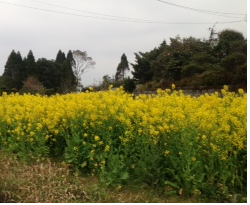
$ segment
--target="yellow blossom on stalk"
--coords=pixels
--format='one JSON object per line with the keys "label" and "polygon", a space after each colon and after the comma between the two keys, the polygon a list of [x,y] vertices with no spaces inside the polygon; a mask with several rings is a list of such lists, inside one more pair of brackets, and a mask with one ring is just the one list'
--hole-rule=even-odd
{"label": "yellow blossom on stalk", "polygon": [[48,135],[46,135],[45,138],[47,140],[51,137]]}
{"label": "yellow blossom on stalk", "polygon": [[30,136],[34,136],[35,133],[31,131],[30,134]]}
{"label": "yellow blossom on stalk", "polygon": [[170,151],[168,150],[165,151],[165,156],[169,155],[170,153]]}
{"label": "yellow blossom on stalk", "polygon": [[105,152],[109,152],[110,150],[110,146],[108,144],[105,148]]}
{"label": "yellow blossom on stalk", "polygon": [[171,84],[173,85],[171,86],[174,91],[175,88],[175,84]]}
{"label": "yellow blossom on stalk", "polygon": [[55,135],[58,135],[59,131],[58,130],[54,130]]}
{"label": "yellow blossom on stalk", "polygon": [[100,137],[96,135],[94,138],[95,141],[99,141],[100,139]]}
{"label": "yellow blossom on stalk", "polygon": [[229,87],[226,85],[224,85],[223,88],[226,92],[227,91],[229,90]]}
{"label": "yellow blossom on stalk", "polygon": [[41,123],[37,123],[37,129],[41,129],[43,127]]}
{"label": "yellow blossom on stalk", "polygon": [[244,90],[242,89],[238,89],[239,94],[243,95],[244,94]]}
{"label": "yellow blossom on stalk", "polygon": [[206,135],[203,135],[202,138],[204,140],[208,139],[207,138]]}

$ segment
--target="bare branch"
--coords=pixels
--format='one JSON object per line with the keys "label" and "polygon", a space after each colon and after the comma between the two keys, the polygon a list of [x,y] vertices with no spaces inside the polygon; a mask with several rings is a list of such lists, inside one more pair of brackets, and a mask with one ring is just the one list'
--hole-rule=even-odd
{"label": "bare branch", "polygon": [[87,71],[87,70],[94,69],[94,65],[96,64],[92,59],[92,58],[87,56],[87,52],[85,51],[76,50],[74,51],[73,52],[73,59],[71,63],[73,72],[76,77],[77,81],[77,84],[80,85],[81,83],[80,84],[81,79],[81,75]]}

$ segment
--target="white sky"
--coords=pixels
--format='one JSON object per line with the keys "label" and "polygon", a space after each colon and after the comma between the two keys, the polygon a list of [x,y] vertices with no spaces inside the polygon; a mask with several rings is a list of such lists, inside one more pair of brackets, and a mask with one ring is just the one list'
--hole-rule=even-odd
{"label": "white sky", "polygon": [[[209,27],[211,27],[217,22],[224,22],[243,21],[237,23],[217,24],[215,29],[218,33],[224,29],[234,29],[241,32],[247,37],[247,27],[246,16],[242,15],[235,15],[236,18],[227,17],[198,12],[170,5],[162,2],[163,1],[191,8],[205,10],[228,13],[232,13],[247,14],[247,0],[149,0],[59,0],[0,0],[0,75],[3,74],[5,65],[8,57],[13,49],[20,52],[23,57],[27,56],[29,50],[32,50],[36,60],[43,57],[49,60],[55,58],[60,48],[66,55],[69,50],[76,50],[87,51],[88,55],[96,62],[95,69],[90,71],[82,76],[84,87],[102,81],[102,77],[107,74],[111,76],[115,75],[118,64],[123,53],[125,53],[130,63],[133,63],[135,59],[134,53],[149,51],[160,44],[165,39],[169,44],[169,38],[173,38],[180,34],[181,38],[186,37],[209,38]],[[122,17],[155,21],[162,21],[166,23],[203,23],[201,24],[168,24],[154,23],[134,22],[110,20],[100,18],[116,18]],[[116,16],[112,17],[104,16],[88,13],[85,11],[95,13]],[[99,17],[95,18],[83,17],[85,16]],[[55,12],[49,12],[44,10],[57,11]],[[33,7],[33,9],[29,8],[23,6]],[[58,12],[69,13],[64,14]],[[48,4],[58,5],[54,6]]]}

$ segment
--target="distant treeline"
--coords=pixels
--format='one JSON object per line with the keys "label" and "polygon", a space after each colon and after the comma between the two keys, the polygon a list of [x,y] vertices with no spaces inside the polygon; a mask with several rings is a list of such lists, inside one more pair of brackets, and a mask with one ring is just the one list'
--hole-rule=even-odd
{"label": "distant treeline", "polygon": [[[148,52],[141,52],[135,53],[135,63],[131,64],[133,68],[133,79],[128,79],[130,93],[135,88],[134,83],[144,85],[145,89],[153,90],[160,87],[165,88],[173,83],[179,86],[211,86],[241,84],[247,84],[247,42],[242,33],[234,30],[224,30],[217,34],[212,27],[209,39],[198,39],[193,37],[185,38],[175,37],[177,38],[170,38],[170,44],[168,45],[165,40],[156,48]],[[55,60],[49,60],[42,58],[36,61],[31,50],[26,57],[22,58],[20,53],[13,50],[8,58],[3,75],[0,78],[0,91],[25,93],[25,92],[46,94],[65,93],[76,91],[77,85],[79,86],[80,75],[78,76],[72,69],[72,65],[78,61],[74,61],[73,53],[69,51],[66,56],[60,49],[58,52]],[[125,71],[129,70],[129,66],[125,54],[123,54],[121,61],[117,68],[115,83],[125,82]],[[103,87],[107,88],[113,82],[108,75],[103,77]],[[80,55],[81,60],[92,59],[87,57],[85,52],[83,52],[84,56]],[[85,68],[82,68],[78,70],[81,75]],[[82,64],[75,64],[76,69]]]}
{"label": "distant treeline", "polygon": [[132,73],[137,83],[155,87],[162,87],[171,85],[173,83],[179,86],[207,86],[241,84],[247,84],[247,41],[244,37],[243,34],[237,31],[228,29],[216,34],[212,27],[209,39],[198,39],[191,37],[182,39],[178,36],[175,38],[170,38],[170,44],[168,45],[165,40],[160,45],[160,46],[148,52],[142,53],[144,52],[135,53],[135,62],[132,66],[134,70]]}
{"label": "distant treeline", "polygon": [[3,75],[0,78],[0,90],[6,92],[19,92],[23,93],[25,92],[46,94],[63,93],[67,93],[76,90],[76,84],[77,86],[76,78],[73,72],[71,62],[72,64],[73,56],[71,50],[65,55],[61,50],[57,53],[56,60],[48,60],[44,58],[38,59],[36,62],[32,51],[29,51],[28,56],[22,59],[20,52],[16,52],[13,50],[9,56],[7,61]]}

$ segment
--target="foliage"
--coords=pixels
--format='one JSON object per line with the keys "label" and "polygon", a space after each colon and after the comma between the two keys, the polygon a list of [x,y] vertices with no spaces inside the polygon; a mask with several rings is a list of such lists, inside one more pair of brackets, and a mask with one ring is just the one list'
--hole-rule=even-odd
{"label": "foliage", "polygon": [[37,67],[34,56],[32,51],[30,50],[27,56],[27,58],[24,58],[23,63],[24,61],[25,68],[25,72],[26,72],[25,76],[26,78],[31,76],[36,77],[38,77],[38,72]]}
{"label": "foliage", "polygon": [[126,94],[122,89],[96,92],[91,88],[84,93],[50,96],[52,97],[14,94],[0,96],[0,149],[8,152],[15,153],[18,157],[30,160],[34,159],[62,157],[71,168],[85,174],[89,173],[98,176],[102,184],[109,186],[115,186],[125,184],[141,184],[145,183],[151,186],[165,187],[171,193],[196,196],[198,195],[224,197],[228,195],[246,191],[247,175],[246,169],[247,165],[247,96],[241,88],[238,93],[228,92],[227,85],[221,91],[222,97],[217,93],[210,95],[206,94],[197,98],[183,95],[181,91],[175,91],[173,85],[173,90],[158,90],[158,95],[142,95],[135,97],[130,94]]}
{"label": "foliage", "polygon": [[[29,79],[37,79],[46,89],[46,94],[64,93],[68,93],[76,90],[76,78],[74,75],[71,65],[73,59],[73,55],[71,51],[69,51],[66,58],[64,53],[60,49],[56,57],[56,60],[48,60],[44,58],[38,59],[36,62],[32,51],[30,50],[27,56],[22,59],[20,53],[13,50],[10,55],[6,64],[3,76],[1,76],[0,85],[1,90],[9,93],[14,91],[24,92],[24,82],[29,81]],[[28,88],[27,92],[30,90]]]}
{"label": "foliage", "polygon": [[131,78],[129,77],[125,79],[124,82],[124,89],[126,92],[133,93],[136,87],[136,86],[133,79],[129,79]]}
{"label": "foliage", "polygon": [[22,87],[22,81],[24,78],[26,73],[24,71],[24,66],[20,52],[17,52],[17,53],[13,50],[8,58],[7,62],[6,63],[4,72],[2,78],[3,85],[6,87],[8,91],[14,88],[18,90]]}
{"label": "foliage", "polygon": [[116,74],[115,76],[115,80],[117,81],[124,80],[126,76],[126,71],[129,71],[129,66],[126,55],[124,53],[121,57],[121,60],[117,68]]}
{"label": "foliage", "polygon": [[159,54],[159,53],[158,49],[155,49],[150,52],[142,53],[143,52],[135,53],[135,64],[131,64],[134,70],[132,73],[134,77],[135,80],[140,84],[144,84],[149,81],[153,79],[153,72],[154,72],[151,67],[151,61],[152,63],[156,59]]}
{"label": "foliage", "polygon": [[65,55],[60,49],[56,57],[56,59],[55,61],[58,63],[64,63],[64,62],[66,59]]}
{"label": "foliage", "polygon": [[[227,83],[234,84],[246,82],[246,72],[243,68],[247,61],[247,42],[241,33],[237,31],[227,29],[219,32],[216,39],[214,29],[212,28],[209,40],[203,39],[203,40],[192,37],[186,38],[181,38],[178,36],[175,38],[170,38],[170,44],[168,45],[165,40],[163,42],[160,46],[146,53],[139,52],[139,54],[135,52],[136,63],[132,64],[134,71],[132,71],[135,80],[140,84],[145,84],[150,81],[165,81],[171,83],[184,81],[188,82],[188,77],[196,78],[199,86],[210,84],[215,85],[221,85],[224,81],[218,84],[219,81],[215,80],[212,82],[207,83],[201,80],[205,74],[207,78],[213,79],[215,73],[219,73],[219,75],[232,76],[238,68],[237,74],[242,69],[244,70],[243,75],[233,78]],[[192,83],[192,82],[185,84],[189,87]]]}

